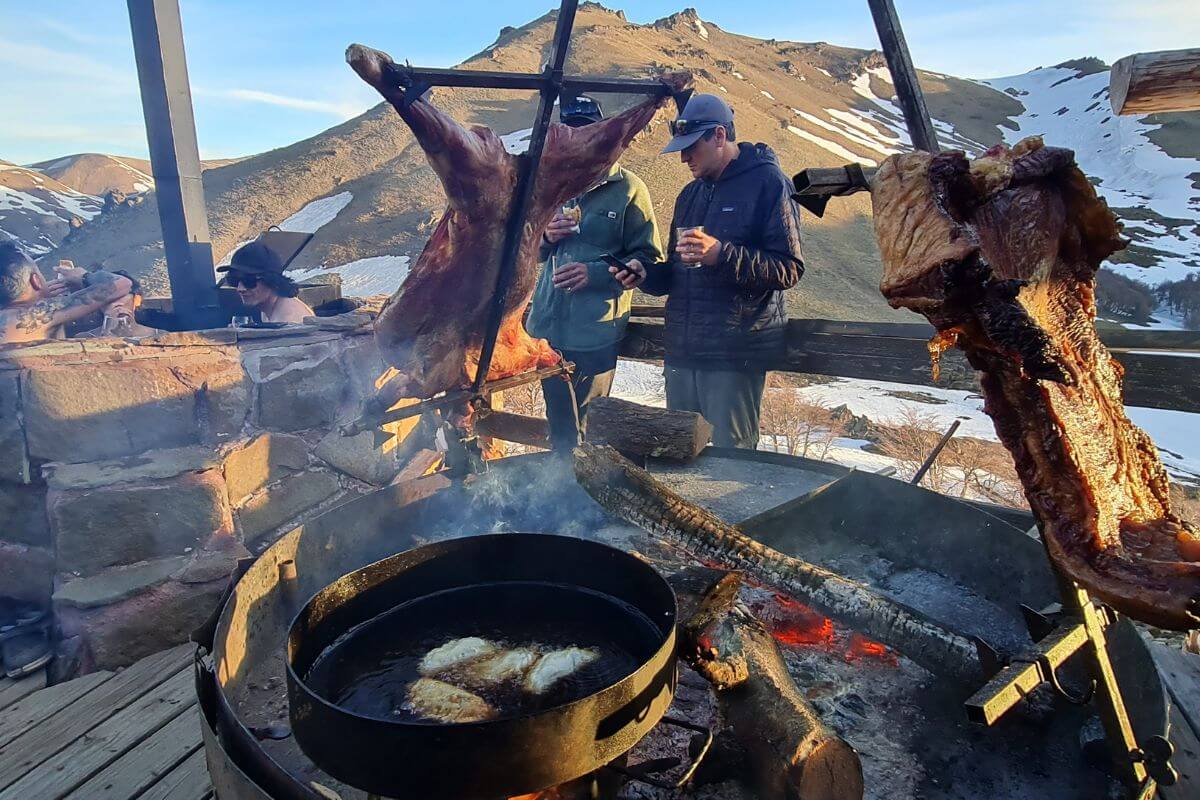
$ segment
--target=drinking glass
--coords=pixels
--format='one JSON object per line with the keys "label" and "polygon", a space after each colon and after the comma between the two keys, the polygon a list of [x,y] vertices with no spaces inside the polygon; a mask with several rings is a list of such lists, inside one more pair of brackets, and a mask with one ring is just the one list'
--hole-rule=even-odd
{"label": "drinking glass", "polygon": [[117,331],[120,326],[121,322],[120,318],[114,315],[104,315],[101,328],[101,335],[107,337],[116,335]]}
{"label": "drinking glass", "polygon": [[251,316],[237,315],[231,318],[230,328],[242,328],[247,327],[251,324],[252,320]]}
{"label": "drinking glass", "polygon": [[[678,244],[685,234],[693,232],[704,232],[703,226],[682,226],[676,228],[676,244]],[[681,259],[680,262],[683,267],[690,269],[698,268],[702,266],[701,262],[686,262]]]}

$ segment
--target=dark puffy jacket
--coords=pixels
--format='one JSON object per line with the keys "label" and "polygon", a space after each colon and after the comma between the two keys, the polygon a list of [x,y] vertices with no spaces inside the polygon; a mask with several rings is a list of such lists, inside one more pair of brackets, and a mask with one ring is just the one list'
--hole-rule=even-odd
{"label": "dark puffy jacket", "polygon": [[[797,284],[803,272],[799,211],[791,197],[792,185],[781,169],[773,151],[765,144],[739,143],[739,154],[715,182],[697,179],[686,185],[676,201],[666,262],[649,266],[643,290],[650,294],[667,294],[665,333],[666,362],[684,368],[753,370],[781,357],[785,351],[786,312],[783,291]],[[720,262],[713,267],[687,267],[675,255],[676,228],[703,225],[707,232],[722,242]]]}

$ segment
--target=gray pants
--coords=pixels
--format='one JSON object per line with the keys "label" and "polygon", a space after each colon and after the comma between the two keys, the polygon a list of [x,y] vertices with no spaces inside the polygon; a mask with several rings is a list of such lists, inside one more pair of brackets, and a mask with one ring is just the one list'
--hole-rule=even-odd
{"label": "gray pants", "polygon": [[616,346],[598,351],[578,351],[562,350],[564,357],[576,365],[570,384],[574,391],[574,404],[566,381],[561,376],[541,381],[552,447],[556,451],[570,453],[579,443],[580,436],[586,425],[586,416],[589,403],[594,397],[608,397],[614,379],[617,357]]}
{"label": "gray pants", "polygon": [[664,370],[667,405],[668,409],[698,412],[713,426],[713,445],[756,450],[759,440],[760,407],[765,383],[765,372],[753,372],[689,369],[667,366]]}

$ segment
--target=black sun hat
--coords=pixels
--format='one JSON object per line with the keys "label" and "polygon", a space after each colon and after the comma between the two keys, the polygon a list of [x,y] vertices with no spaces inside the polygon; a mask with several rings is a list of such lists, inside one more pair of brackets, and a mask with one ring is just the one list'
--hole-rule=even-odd
{"label": "black sun hat", "polygon": [[233,255],[229,265],[217,267],[216,272],[228,272],[232,270],[249,275],[274,274],[283,275],[285,265],[277,252],[261,241],[254,241],[240,247]]}

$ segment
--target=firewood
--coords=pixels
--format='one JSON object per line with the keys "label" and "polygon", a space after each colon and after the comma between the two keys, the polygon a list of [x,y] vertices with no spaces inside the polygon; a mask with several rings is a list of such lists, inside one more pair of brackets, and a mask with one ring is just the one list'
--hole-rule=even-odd
{"label": "firewood", "polygon": [[862,800],[864,789],[862,767],[857,752],[823,722],[791,678],[777,644],[760,621],[737,599],[741,576],[731,572],[710,588],[694,615],[681,626],[681,652],[684,659],[716,688],[722,718],[742,747],[748,776],[763,800]]}
{"label": "firewood", "polygon": [[1120,115],[1200,110],[1200,47],[1182,50],[1164,51],[1135,54],[1118,60],[1110,71],[1110,99],[1114,112]]}
{"label": "firewood", "polygon": [[475,430],[479,435],[545,449],[549,449],[549,427],[546,419],[507,412],[490,410],[480,410],[474,422]]}
{"label": "firewood", "polygon": [[588,404],[586,440],[597,445],[610,445],[626,456],[637,458],[653,457],[684,461],[691,461],[705,448],[712,434],[712,426],[701,415],[694,412],[676,411],[645,406],[611,397],[599,397]]}
{"label": "firewood", "polygon": [[824,568],[781,553],[758,542],[703,508],[687,501],[609,447],[597,447],[585,443],[575,450],[575,474],[580,485],[608,512],[674,544],[701,560],[741,570],[754,579],[794,596],[834,619],[904,654],[933,673],[971,684],[983,678],[978,652],[972,641],[865,585]]}

